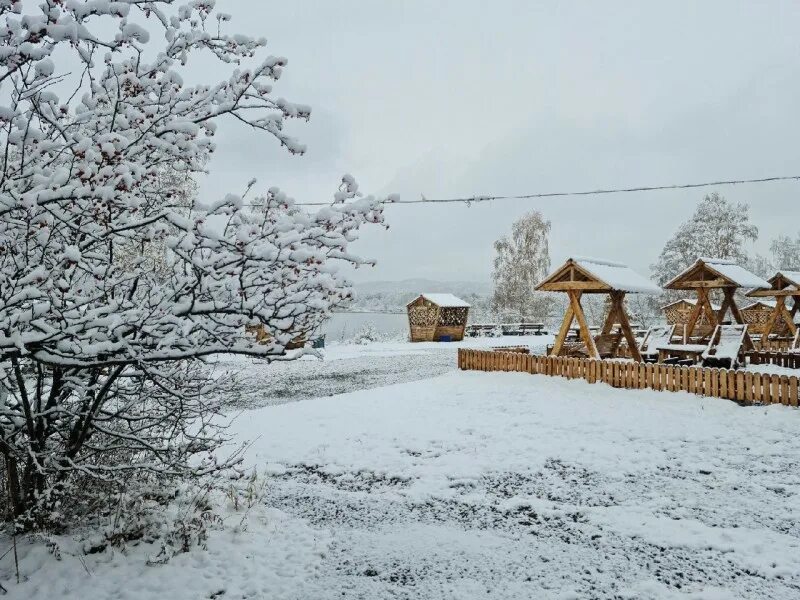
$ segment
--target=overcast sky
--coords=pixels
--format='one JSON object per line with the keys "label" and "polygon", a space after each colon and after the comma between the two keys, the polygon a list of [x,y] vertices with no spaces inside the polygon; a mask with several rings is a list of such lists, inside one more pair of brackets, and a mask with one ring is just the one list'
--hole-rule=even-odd
{"label": "overcast sky", "polygon": [[[289,57],[289,64],[276,89],[278,95],[313,106],[311,123],[294,123],[290,131],[309,145],[305,157],[289,157],[272,142],[229,123],[220,131],[218,154],[209,166],[214,174],[200,185],[204,197],[240,190],[255,175],[263,187],[278,185],[299,201],[328,200],[343,172],[353,173],[366,193],[397,193],[406,199],[484,194],[514,194],[800,174],[800,35],[800,2],[673,1],[660,3],[494,1],[307,1],[219,0],[218,7],[234,16],[230,28],[268,38],[270,53]],[[623,260],[644,274],[678,224],[688,218],[705,191],[691,190],[532,201],[500,201],[485,205],[397,206],[387,208],[388,231],[372,229],[353,249],[378,261],[377,268],[356,272],[357,281],[423,277],[445,280],[486,280],[491,276],[492,242],[509,231],[512,221],[534,208],[552,221],[551,256],[555,265],[570,254]],[[762,237],[755,249],[765,253],[773,236],[800,232],[800,182],[717,188],[728,199],[748,202]]]}

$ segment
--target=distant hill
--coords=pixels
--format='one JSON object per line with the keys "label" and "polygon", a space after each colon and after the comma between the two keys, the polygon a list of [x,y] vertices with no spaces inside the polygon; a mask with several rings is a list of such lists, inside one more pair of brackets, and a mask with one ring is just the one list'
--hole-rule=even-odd
{"label": "distant hill", "polygon": [[491,293],[492,287],[491,282],[457,281],[442,281],[418,278],[395,281],[381,281],[361,283],[355,285],[356,292],[368,294],[383,293],[400,293],[404,292],[418,294],[423,292],[440,293],[487,295]]}
{"label": "distant hill", "polygon": [[420,294],[425,292],[436,293],[451,293],[469,302],[485,300],[491,294],[492,286],[490,282],[442,281],[419,278],[394,281],[383,281],[359,283],[355,285],[356,298],[350,305],[349,310],[359,310],[394,311],[403,310],[406,304]]}

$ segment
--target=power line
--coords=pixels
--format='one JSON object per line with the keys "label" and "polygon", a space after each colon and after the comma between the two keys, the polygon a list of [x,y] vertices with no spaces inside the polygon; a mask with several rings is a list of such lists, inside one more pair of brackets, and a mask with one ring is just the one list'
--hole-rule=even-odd
{"label": "power line", "polygon": [[[503,200],[535,199],[559,197],[601,195],[621,193],[646,192],[665,190],[690,189],[728,185],[751,184],[785,181],[795,181],[800,180],[800,175],[795,176],[781,176],[752,179],[728,180],[682,184],[674,184],[655,186],[646,186],[578,191],[533,193],[520,195],[482,195],[467,197],[457,197],[436,199],[423,196],[418,200],[406,200],[400,199],[386,204],[427,204],[464,203],[468,205],[475,203]],[[295,203],[295,206],[330,206],[332,202],[309,202],[307,203]]]}

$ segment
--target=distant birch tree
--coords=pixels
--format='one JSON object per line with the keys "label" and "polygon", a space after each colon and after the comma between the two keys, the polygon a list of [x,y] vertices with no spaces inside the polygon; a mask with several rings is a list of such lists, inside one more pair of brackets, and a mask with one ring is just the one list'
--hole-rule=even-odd
{"label": "distant birch tree", "polygon": [[770,247],[770,251],[772,255],[772,262],[773,270],[783,269],[800,270],[800,232],[794,240],[787,235],[782,235],[774,239]]}
{"label": "distant birch tree", "polygon": [[493,308],[514,318],[523,319],[535,318],[539,320],[546,318],[551,301],[546,295],[534,291],[534,287],[548,275],[550,268],[549,243],[548,239],[551,228],[551,224],[538,210],[525,215],[513,224],[510,236],[504,236],[494,243],[495,253],[493,277],[495,287],[492,299]]}

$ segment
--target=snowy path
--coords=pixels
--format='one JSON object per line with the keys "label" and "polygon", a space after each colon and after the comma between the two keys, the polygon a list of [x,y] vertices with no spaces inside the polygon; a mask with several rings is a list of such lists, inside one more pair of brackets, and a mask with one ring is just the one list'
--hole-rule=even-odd
{"label": "snowy path", "polygon": [[456,369],[456,352],[453,348],[392,356],[352,357],[321,361],[317,359],[268,364],[255,360],[245,364],[240,360],[233,364],[224,365],[236,371],[241,383],[235,396],[228,403],[235,408],[255,408],[344,393],[433,377]]}
{"label": "snowy path", "polygon": [[455,373],[430,380],[248,412],[235,426],[241,437],[258,438],[249,458],[255,464],[269,464],[273,474],[267,502],[310,523],[330,545],[314,575],[297,594],[299,598],[800,598],[800,445],[796,443],[800,411],[778,406],[742,408],[730,402],[677,394],[616,390],[600,385],[520,374]]}
{"label": "snowy path", "polygon": [[241,383],[236,395],[228,400],[231,406],[237,408],[255,408],[339,394],[435,377],[457,369],[457,347],[481,348],[522,344],[543,351],[546,344],[552,342],[552,336],[518,336],[516,337],[474,338],[458,343],[433,343],[377,342],[365,345],[335,344],[324,350],[324,360],[308,357],[300,361],[267,363],[256,359],[236,357],[222,357],[216,361],[219,368],[236,374]]}

